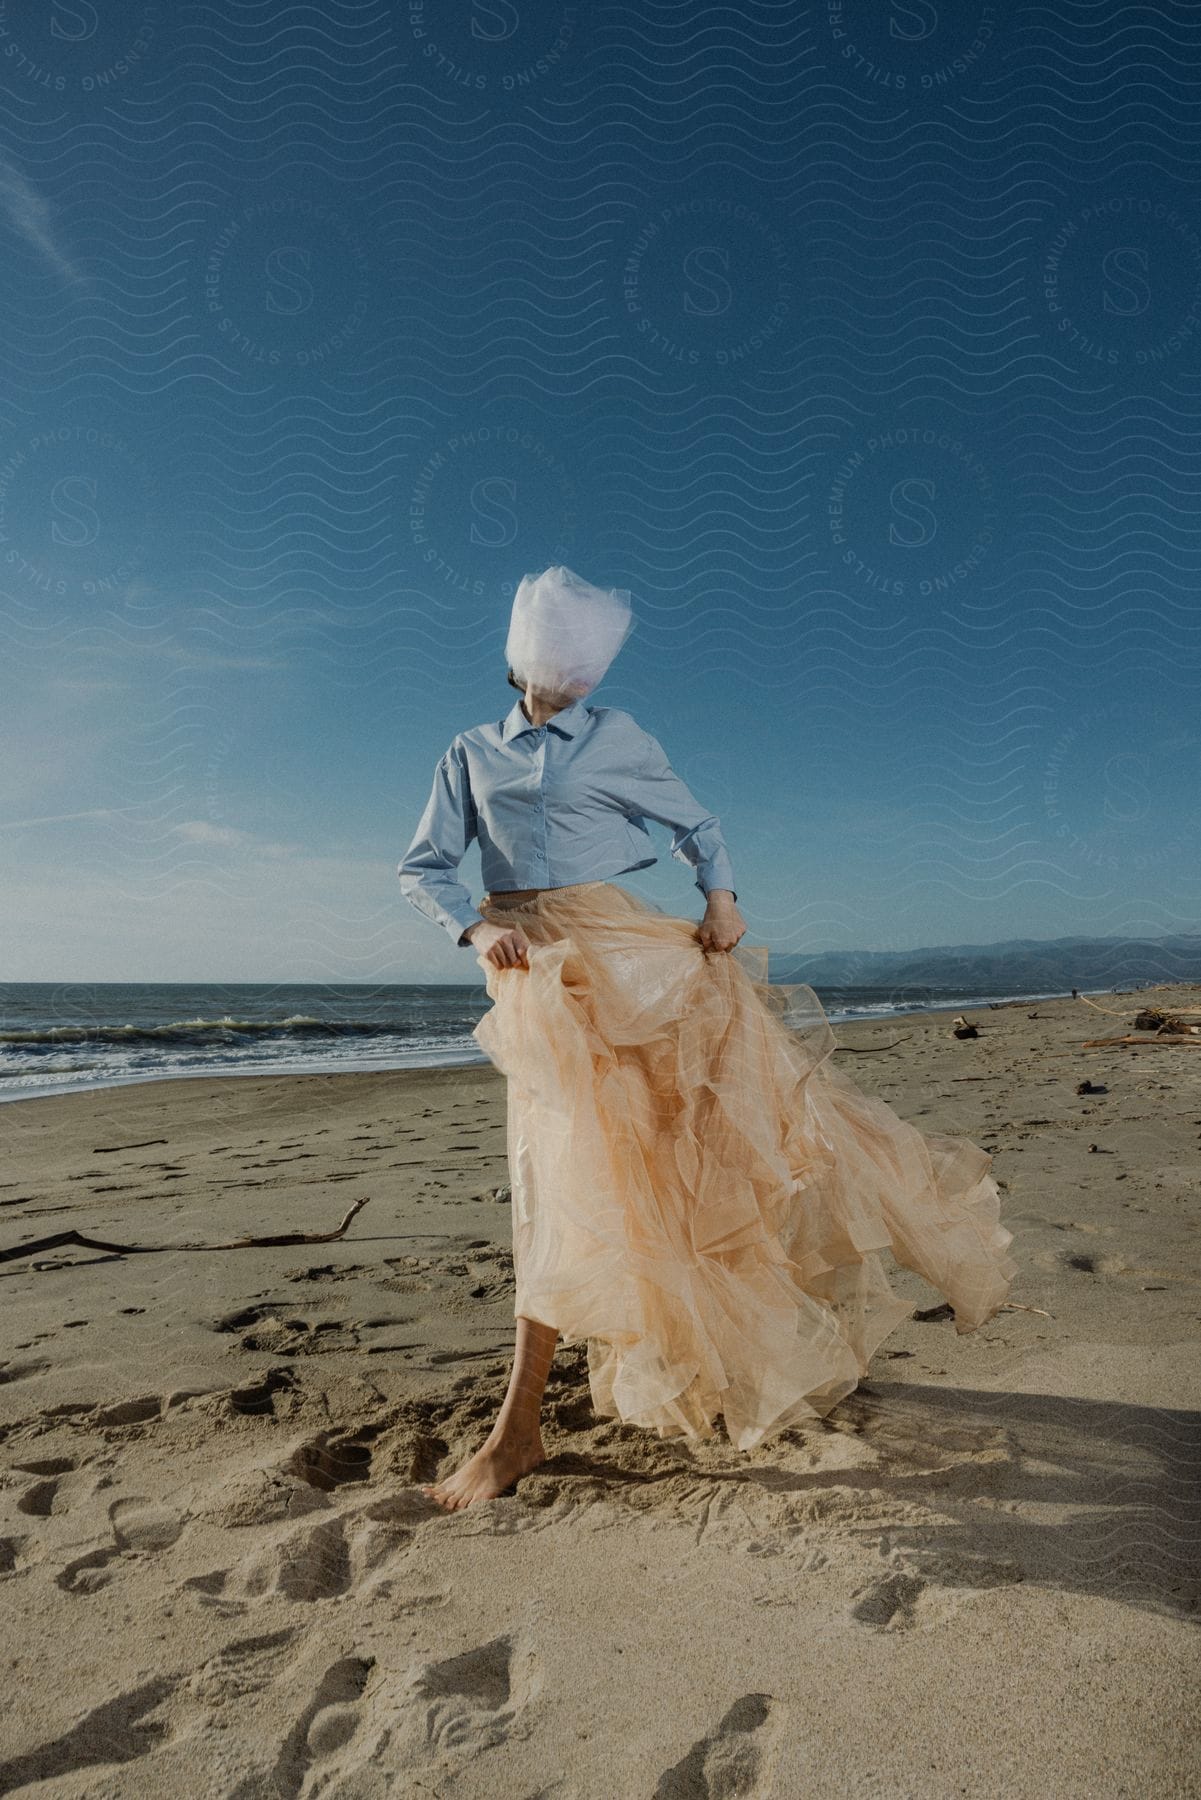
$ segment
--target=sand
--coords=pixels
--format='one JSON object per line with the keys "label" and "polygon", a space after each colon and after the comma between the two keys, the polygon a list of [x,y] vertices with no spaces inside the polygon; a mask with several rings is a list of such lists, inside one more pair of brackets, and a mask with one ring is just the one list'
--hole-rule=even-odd
{"label": "sand", "polygon": [[[502,1498],[447,1516],[415,1484],[451,1469],[483,1437],[505,1387],[513,1329],[503,1079],[492,1069],[160,1081],[0,1106],[0,1250],[67,1229],[148,1248],[335,1227],[355,1199],[369,1197],[342,1240],[317,1245],[113,1255],[71,1246],[0,1264],[0,1586],[6,1673],[0,1792],[74,1796],[512,1796],[514,1800],[679,1800],[695,1796],[1187,1795],[1201,1792],[1192,1726],[1198,1694],[1199,1214],[1201,1050],[1081,1048],[1082,1039],[1127,1030],[1145,995],[1096,997],[1115,1017],[1070,1000],[970,1009],[981,1037],[957,1042],[945,1012],[835,1028],[840,1046],[896,1048],[835,1061],[919,1126],[964,1134],[993,1151],[1020,1273],[1008,1308],[978,1333],[958,1338],[935,1290],[884,1259],[915,1314],[885,1341],[860,1387],[827,1418],[741,1455],[723,1441],[691,1448],[592,1415],[582,1345],[560,1348],[546,1395],[547,1461]],[[1201,1007],[1201,988],[1171,987],[1155,1000]]]}

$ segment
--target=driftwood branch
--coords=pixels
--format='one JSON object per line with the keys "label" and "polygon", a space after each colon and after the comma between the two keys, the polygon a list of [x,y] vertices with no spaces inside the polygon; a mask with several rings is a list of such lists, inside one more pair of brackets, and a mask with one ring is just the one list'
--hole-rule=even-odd
{"label": "driftwood branch", "polygon": [[155,1146],[168,1143],[168,1138],[159,1138],[151,1140],[143,1140],[136,1143],[111,1146],[93,1147],[91,1154],[95,1155],[112,1153],[135,1148]]}
{"label": "driftwood branch", "polygon": [[840,1044],[836,1046],[836,1052],[852,1054],[870,1054],[890,1050],[908,1039],[913,1033],[906,1034],[900,1039],[893,1040],[887,1044],[876,1046],[867,1046],[863,1047]]}
{"label": "driftwood branch", "polygon": [[70,1245],[124,1255],[132,1254],[185,1251],[208,1251],[255,1247],[272,1247],[331,1242],[343,1236],[351,1221],[371,1197],[363,1196],[355,1201],[337,1228],[325,1233],[292,1233],[247,1237],[214,1244],[178,1244],[140,1245],[120,1244],[94,1238],[73,1230],[66,1231],[0,1251],[0,1262],[12,1261],[53,1249]]}
{"label": "driftwood branch", "polygon": [[1128,1006],[1120,1009],[1116,1009],[1102,1006],[1097,1002],[1082,994],[1077,994],[1076,998],[1079,1003],[1109,1016],[1123,1017],[1132,1009]]}

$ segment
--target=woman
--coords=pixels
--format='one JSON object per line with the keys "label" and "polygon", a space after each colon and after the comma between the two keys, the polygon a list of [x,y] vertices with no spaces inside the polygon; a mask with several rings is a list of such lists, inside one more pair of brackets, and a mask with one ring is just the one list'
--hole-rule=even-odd
{"label": "woman", "polygon": [[[889,1288],[879,1250],[928,1279],[953,1305],[957,1332],[976,1330],[1002,1306],[1015,1273],[987,1153],[965,1139],[920,1132],[832,1065],[833,1036],[817,995],[806,984],[769,984],[766,946],[748,950],[719,819],[696,802],[655,739],[622,710],[584,704],[631,628],[625,594],[595,588],[560,565],[521,582],[506,645],[510,683],[524,692],[504,720],[460,733],[440,761],[428,805],[398,871],[406,898],[478,955],[492,1004],[473,1034],[507,1081],[508,1154],[512,1188],[517,1340],[509,1387],[490,1436],[456,1473],[423,1490],[449,1511],[496,1495],[544,1458],[538,1418],[556,1341],[586,1341],[595,1409],[670,1436],[710,1437],[719,1414],[737,1448],[828,1411],[857,1385],[880,1341],[913,1310]],[[692,867],[707,904],[701,923],[668,914],[608,878],[656,862],[645,828],[648,817],[673,828],[672,855]],[[454,873],[471,840],[479,839],[487,891],[477,911]]]}

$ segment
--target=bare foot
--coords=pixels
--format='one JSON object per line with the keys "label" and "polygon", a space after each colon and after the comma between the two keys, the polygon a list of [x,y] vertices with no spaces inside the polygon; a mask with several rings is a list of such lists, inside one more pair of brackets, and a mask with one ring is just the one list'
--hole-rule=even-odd
{"label": "bare foot", "polygon": [[518,1477],[528,1472],[544,1459],[545,1454],[539,1431],[536,1427],[532,1434],[492,1433],[483,1445],[451,1476],[436,1484],[421,1484],[421,1490],[446,1510],[456,1510],[477,1501],[495,1498]]}
{"label": "bare foot", "polygon": [[495,1429],[482,1446],[451,1476],[436,1484],[421,1484],[421,1490],[447,1510],[456,1510],[473,1502],[496,1497],[518,1477],[528,1472],[544,1459],[545,1454],[539,1431],[535,1428],[533,1434],[498,1433]]}

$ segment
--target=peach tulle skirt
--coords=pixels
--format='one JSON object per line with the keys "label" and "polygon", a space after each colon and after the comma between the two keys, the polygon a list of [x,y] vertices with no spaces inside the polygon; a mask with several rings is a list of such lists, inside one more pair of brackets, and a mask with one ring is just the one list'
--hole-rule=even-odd
{"label": "peach tulle skirt", "polygon": [[673,916],[610,881],[547,890],[516,904],[486,895],[479,909],[490,922],[518,922],[529,944],[528,966],[498,970],[479,955],[492,1005],[475,1028],[474,1038],[506,1078],[517,1314],[556,1328],[566,1342],[587,1340],[591,1397],[598,1412],[669,1435],[712,1436],[719,1413],[732,1444],[749,1450],[771,1432],[824,1415],[859,1383],[877,1346],[914,1308],[891,1290],[878,1254],[883,1250],[930,1282],[953,1307],[957,1332],[973,1331],[997,1313],[1016,1275],[987,1153],[965,1138],[922,1133],[832,1064],[835,1040],[818,997],[807,984],[769,984],[765,945],[706,953],[691,919]]}

